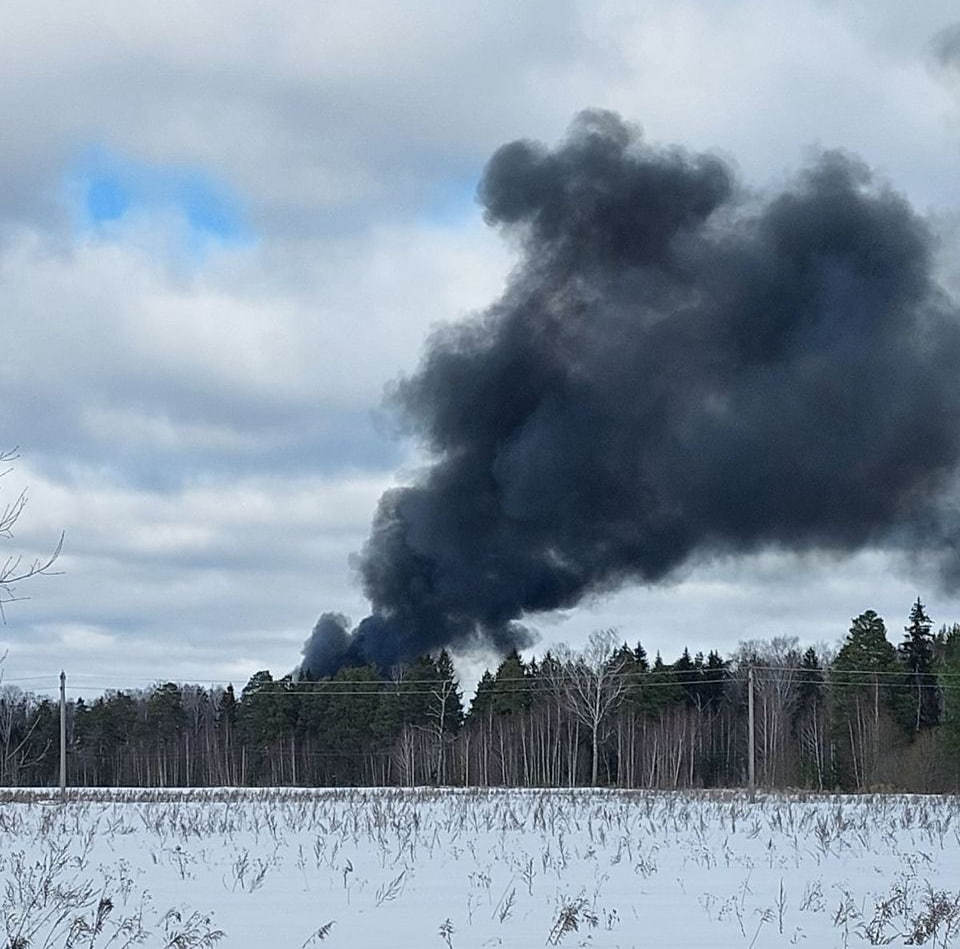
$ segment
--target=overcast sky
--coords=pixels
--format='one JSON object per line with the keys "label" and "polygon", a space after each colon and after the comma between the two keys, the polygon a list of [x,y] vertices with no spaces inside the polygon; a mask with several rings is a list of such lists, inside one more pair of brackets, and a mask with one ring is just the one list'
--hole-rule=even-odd
{"label": "overcast sky", "polygon": [[[320,611],[337,610],[358,620],[367,608],[351,567],[383,488],[408,481],[420,459],[382,409],[384,385],[415,369],[430,327],[474,313],[496,299],[517,257],[498,233],[485,225],[473,195],[485,162],[500,144],[521,137],[557,143],[579,109],[608,107],[641,126],[646,140],[720,153],[750,189],[776,188],[817,148],[841,147],[859,155],[933,223],[941,239],[941,280],[960,285],[960,40],[955,3],[663,0],[656,2],[327,2],[159,4],[106,2],[72,5],[36,0],[9,9],[0,38],[0,304],[5,323],[1,443],[22,455],[2,484],[7,502],[27,486],[30,503],[4,553],[40,556],[66,531],[61,575],[24,584],[0,631],[6,681],[44,687],[63,666],[74,683],[124,688],[159,679],[244,681],[257,669],[289,672]],[[960,600],[920,566],[874,550],[841,560],[768,553],[689,566],[667,585],[600,596],[562,615],[527,617],[541,635],[538,652],[561,639],[577,646],[593,628],[613,626],[671,662],[684,647],[729,653],[741,639],[796,635],[804,643],[837,643],[855,614],[874,607],[898,640],[912,600],[920,594],[937,624],[960,620]]]}

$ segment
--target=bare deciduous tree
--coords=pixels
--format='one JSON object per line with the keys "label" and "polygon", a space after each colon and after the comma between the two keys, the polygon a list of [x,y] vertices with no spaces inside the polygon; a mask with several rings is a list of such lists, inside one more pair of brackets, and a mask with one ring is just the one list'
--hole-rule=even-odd
{"label": "bare deciduous tree", "polygon": [[556,652],[558,662],[550,668],[551,685],[561,701],[576,718],[589,730],[591,742],[591,784],[597,786],[601,725],[620,702],[626,686],[622,674],[625,662],[613,660],[617,642],[617,630],[607,629],[591,633],[586,647],[578,654],[563,644]]}

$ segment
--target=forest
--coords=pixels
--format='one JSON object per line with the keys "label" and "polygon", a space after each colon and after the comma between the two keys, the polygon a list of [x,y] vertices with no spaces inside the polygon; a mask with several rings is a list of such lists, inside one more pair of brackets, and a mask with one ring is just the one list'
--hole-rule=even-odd
{"label": "forest", "polygon": [[[528,661],[514,651],[481,678],[467,707],[450,656],[445,651],[387,670],[344,667],[331,677],[253,675],[242,689],[161,682],[148,689],[112,691],[67,702],[67,757],[69,786],[408,786],[412,785],[663,788],[703,788],[744,786],[748,770],[748,681],[753,679],[756,782],[760,787],[858,791],[875,790],[943,791],[960,789],[960,624],[934,626],[918,597],[899,642],[892,643],[883,619],[870,609],[855,618],[838,650],[801,648],[793,637],[744,642],[731,657],[684,650],[676,661],[650,660],[641,644],[629,645],[615,630],[596,631],[582,650],[560,647]],[[59,776],[59,706],[56,698],[28,693],[9,683],[0,687],[0,786],[52,786]]]}

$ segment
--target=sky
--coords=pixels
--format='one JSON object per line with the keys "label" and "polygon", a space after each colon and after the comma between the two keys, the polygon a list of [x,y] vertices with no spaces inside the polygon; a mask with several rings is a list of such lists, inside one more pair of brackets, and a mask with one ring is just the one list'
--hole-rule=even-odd
{"label": "sky", "polygon": [[[66,533],[58,574],[21,585],[0,630],[5,682],[46,689],[62,667],[77,688],[124,688],[160,680],[244,682],[255,670],[290,671],[319,613],[332,609],[359,620],[368,610],[351,557],[362,547],[381,491],[410,481],[426,459],[384,405],[384,390],[416,369],[430,330],[481,311],[500,295],[518,258],[517,247],[486,222],[474,195],[486,162],[500,145],[521,137],[556,144],[582,108],[611,109],[641,127],[648,142],[716,153],[735,168],[742,186],[762,192],[780,187],[819,148],[841,148],[860,157],[929,220],[939,239],[938,277],[946,287],[960,290],[960,33],[954,4],[777,0],[637,2],[289,2],[278,6],[213,0],[176,9],[156,3],[64,5],[43,0],[16,4],[0,38],[0,308],[6,323],[0,446],[20,454],[0,484],[8,504],[26,487],[30,501],[2,553],[40,558]],[[960,621],[960,592],[944,588],[923,562],[869,548],[847,558],[773,551],[690,563],[664,583],[597,594],[567,611],[523,618],[539,635],[537,654],[562,640],[578,647],[594,629],[611,627],[670,662],[685,647],[731,653],[741,640],[795,635],[804,644],[837,644],[855,615],[871,607],[885,617],[895,641],[918,594],[936,623]],[[474,654],[459,659],[466,680],[494,657]]]}

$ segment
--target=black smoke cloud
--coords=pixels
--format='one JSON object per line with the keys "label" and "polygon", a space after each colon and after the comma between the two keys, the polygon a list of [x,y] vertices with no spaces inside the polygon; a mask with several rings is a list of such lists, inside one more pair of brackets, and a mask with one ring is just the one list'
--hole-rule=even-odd
{"label": "black smoke cloud", "polygon": [[478,190],[487,220],[517,238],[523,258],[503,298],[477,317],[434,333],[418,372],[397,385],[393,398],[411,431],[429,447],[435,460],[415,484],[385,492],[357,565],[372,611],[349,635],[344,620],[324,617],[304,649],[304,667],[323,675],[346,663],[390,664],[443,646],[508,648],[528,642],[524,616],[574,605],[588,592],[663,579],[690,559],[770,547],[847,552],[875,543],[902,547],[926,540],[951,559],[955,535],[946,512],[960,453],[960,321],[957,307],[931,279],[932,235],[903,198],[875,181],[861,161],[841,153],[824,153],[781,193],[761,199],[740,189],[729,166],[718,158],[651,146],[615,114],[593,111],[578,116],[565,140],[555,151],[528,141],[511,142],[493,154]]}

